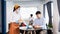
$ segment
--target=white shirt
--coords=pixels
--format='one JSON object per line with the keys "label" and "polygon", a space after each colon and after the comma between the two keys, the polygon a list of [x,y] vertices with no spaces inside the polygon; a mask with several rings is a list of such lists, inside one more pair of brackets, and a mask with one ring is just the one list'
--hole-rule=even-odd
{"label": "white shirt", "polygon": [[36,18],[38,19],[35,19],[33,25],[38,25],[42,27],[42,29],[47,29],[46,25],[45,20],[44,18],[39,18],[41,19]]}
{"label": "white shirt", "polygon": [[30,16],[29,21],[34,20],[34,19],[35,18],[31,17]]}
{"label": "white shirt", "polygon": [[18,20],[21,18],[19,13],[13,12],[11,20],[11,22],[15,22],[18,23]]}

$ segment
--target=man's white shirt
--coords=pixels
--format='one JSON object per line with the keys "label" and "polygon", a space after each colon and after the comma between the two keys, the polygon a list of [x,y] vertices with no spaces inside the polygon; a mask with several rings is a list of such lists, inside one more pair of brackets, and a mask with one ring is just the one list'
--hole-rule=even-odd
{"label": "man's white shirt", "polygon": [[42,27],[42,29],[47,29],[46,25],[45,20],[44,18],[39,18],[41,19],[36,18],[34,21],[33,26],[36,25],[38,25]]}

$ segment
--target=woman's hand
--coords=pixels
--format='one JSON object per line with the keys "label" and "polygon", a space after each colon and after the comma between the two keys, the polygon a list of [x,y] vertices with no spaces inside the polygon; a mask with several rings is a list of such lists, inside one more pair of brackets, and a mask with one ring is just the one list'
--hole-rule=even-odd
{"label": "woman's hand", "polygon": [[22,19],[21,19],[17,21],[19,22],[19,24],[20,26],[23,21]]}
{"label": "woman's hand", "polygon": [[21,19],[17,21],[20,23],[24,21]]}

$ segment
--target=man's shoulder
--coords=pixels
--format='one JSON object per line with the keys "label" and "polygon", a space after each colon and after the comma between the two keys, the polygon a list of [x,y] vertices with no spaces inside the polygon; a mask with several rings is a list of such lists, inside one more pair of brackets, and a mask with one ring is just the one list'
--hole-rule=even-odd
{"label": "man's shoulder", "polygon": [[[39,19],[41,20],[45,20],[45,18],[43,17],[41,18]],[[34,20],[39,20],[37,18]]]}

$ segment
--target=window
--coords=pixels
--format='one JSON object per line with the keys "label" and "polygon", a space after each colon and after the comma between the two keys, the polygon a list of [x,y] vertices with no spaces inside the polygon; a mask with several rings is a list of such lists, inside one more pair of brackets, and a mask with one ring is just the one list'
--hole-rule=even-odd
{"label": "window", "polygon": [[26,19],[27,20],[30,16],[30,14],[33,14],[33,17],[36,18],[35,14],[37,10],[37,7],[21,7],[20,11],[21,17],[25,20]]}
{"label": "window", "polygon": [[45,6],[45,15],[47,26],[49,23],[49,17],[47,9],[47,6]]}

